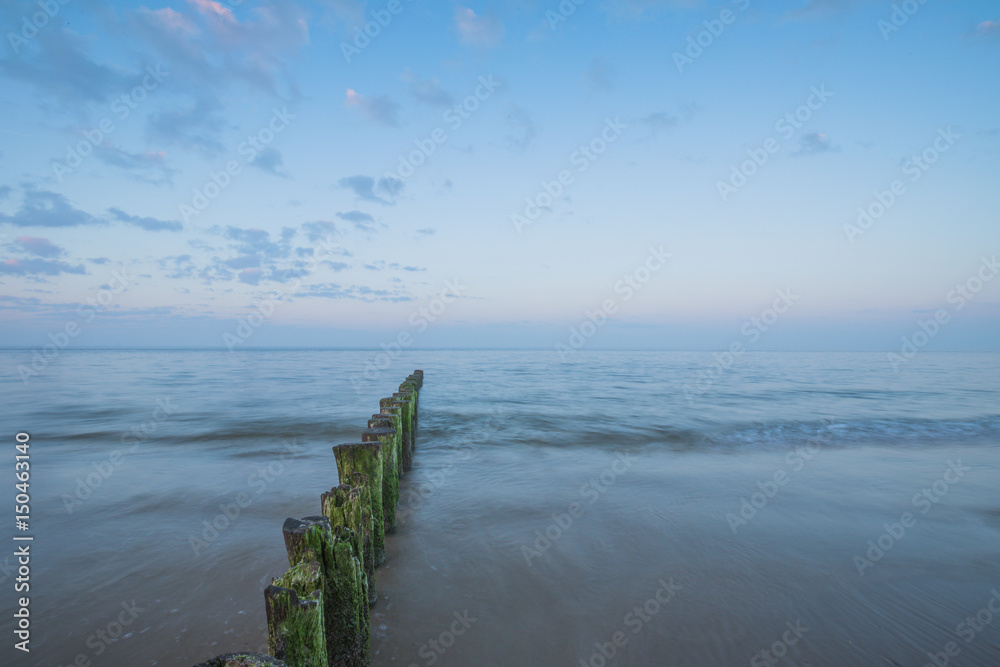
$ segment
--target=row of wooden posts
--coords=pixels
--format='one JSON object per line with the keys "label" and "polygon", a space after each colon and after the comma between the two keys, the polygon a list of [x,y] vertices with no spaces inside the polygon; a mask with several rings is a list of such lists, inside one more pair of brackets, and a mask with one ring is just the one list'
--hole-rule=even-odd
{"label": "row of wooden posts", "polygon": [[268,656],[250,653],[225,654],[195,667],[354,667],[371,664],[369,606],[377,600],[374,571],[385,559],[385,534],[394,528],[400,476],[411,467],[417,432],[419,391],[424,372],[416,369],[399,387],[399,392],[380,400],[378,413],[369,420],[360,442],[333,446],[340,483],[320,497],[321,515],[286,519],[282,529],[290,568],[264,591],[268,637]]}

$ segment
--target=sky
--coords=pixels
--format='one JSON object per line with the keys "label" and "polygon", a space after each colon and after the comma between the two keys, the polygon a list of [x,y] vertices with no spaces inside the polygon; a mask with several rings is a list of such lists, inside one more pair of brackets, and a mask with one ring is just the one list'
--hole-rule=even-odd
{"label": "sky", "polygon": [[584,0],[461,3],[402,0],[91,2],[84,0],[4,1],[0,55],[0,346],[54,347],[524,347],[572,353],[589,349],[865,349],[999,350],[1000,156],[1000,8],[993,2]]}

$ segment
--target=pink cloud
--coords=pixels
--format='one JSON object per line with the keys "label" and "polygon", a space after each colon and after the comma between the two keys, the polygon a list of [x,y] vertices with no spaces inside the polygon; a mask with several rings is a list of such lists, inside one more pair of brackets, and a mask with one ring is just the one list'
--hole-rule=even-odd
{"label": "pink cloud", "polygon": [[201,14],[209,16],[215,16],[229,23],[235,23],[235,18],[230,9],[213,0],[188,0],[190,4],[194,6]]}

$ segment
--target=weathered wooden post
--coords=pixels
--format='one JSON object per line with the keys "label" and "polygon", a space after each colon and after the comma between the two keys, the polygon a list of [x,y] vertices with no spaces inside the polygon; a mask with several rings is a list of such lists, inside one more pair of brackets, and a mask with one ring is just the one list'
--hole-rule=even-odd
{"label": "weathered wooden post", "polygon": [[379,442],[382,446],[383,473],[382,478],[383,488],[382,507],[384,515],[384,528],[387,533],[395,526],[395,512],[398,501],[399,465],[397,456],[400,446],[397,440],[399,435],[394,428],[368,428],[362,432],[362,442]]}
{"label": "weathered wooden post", "polygon": [[268,647],[270,655],[285,661],[287,667],[327,667],[328,653],[325,640],[323,582],[320,564],[316,561],[297,564],[265,589],[265,601],[268,635]]}
{"label": "weathered wooden post", "polygon": [[289,518],[284,522],[283,531],[289,561],[292,565],[306,561],[318,562],[322,579],[323,618],[328,662],[330,667],[355,667],[370,664],[367,580],[363,568],[355,553],[356,536],[347,526],[338,526],[334,531],[327,517],[311,516],[300,520]]}
{"label": "weathered wooden post", "polygon": [[332,526],[343,525],[355,532],[357,554],[362,563],[366,575],[369,605],[377,600],[374,577],[375,563],[373,549],[371,503],[367,475],[355,472],[347,474],[351,484],[342,484],[321,495],[321,513],[330,520]]}
{"label": "weathered wooden post", "polygon": [[382,444],[378,442],[364,442],[356,444],[345,444],[334,446],[333,451],[336,456],[340,484],[350,484],[358,478],[352,478],[353,473],[363,474],[365,480],[363,484],[367,491],[372,521],[372,538],[373,568],[385,561],[385,529],[383,507],[383,475]]}
{"label": "weathered wooden post", "polygon": [[399,477],[403,476],[405,471],[409,470],[412,466],[412,458],[405,444],[402,436],[401,417],[398,411],[391,412],[374,414],[368,422],[368,428],[392,428],[396,433],[395,443],[396,447],[397,472]]}
{"label": "weathered wooden post", "polygon": [[411,387],[406,387],[410,391],[394,393],[390,405],[400,407],[401,411],[405,442],[404,446],[409,447],[411,454],[415,449],[414,415],[416,407],[415,394]]}

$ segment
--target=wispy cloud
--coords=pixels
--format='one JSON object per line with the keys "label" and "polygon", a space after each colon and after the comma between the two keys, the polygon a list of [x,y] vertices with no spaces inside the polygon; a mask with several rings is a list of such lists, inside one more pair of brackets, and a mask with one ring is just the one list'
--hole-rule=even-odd
{"label": "wispy cloud", "polygon": [[180,221],[172,220],[162,220],[150,217],[142,217],[128,214],[118,208],[114,207],[108,210],[113,219],[127,223],[131,225],[136,226],[148,231],[181,231],[183,227]]}
{"label": "wispy cloud", "polygon": [[411,96],[423,103],[432,106],[446,108],[453,106],[455,102],[454,98],[442,88],[436,78],[420,80],[408,67],[400,78],[408,84],[408,91]]}
{"label": "wispy cloud", "polygon": [[171,184],[177,171],[167,166],[166,161],[166,153],[162,151],[139,153],[131,153],[119,148],[110,141],[106,141],[94,149],[95,155],[105,163],[122,169],[129,173],[130,177],[140,181],[156,185]]}
{"label": "wispy cloud", "polygon": [[599,58],[593,60],[587,70],[584,70],[583,77],[594,90],[609,91],[615,87],[617,76],[615,69]]}
{"label": "wispy cloud", "polygon": [[995,21],[993,20],[986,20],[977,25],[973,35],[981,37],[996,37],[1000,36],[1000,20]]}
{"label": "wispy cloud", "polygon": [[398,105],[385,95],[373,97],[363,96],[352,89],[348,89],[345,98],[345,107],[357,109],[365,119],[376,124],[391,126],[398,126],[399,122],[397,117]]}
{"label": "wispy cloud", "polygon": [[275,147],[264,147],[257,155],[251,163],[254,166],[266,172],[282,177],[287,177],[288,175],[285,169],[282,155]]}
{"label": "wispy cloud", "polygon": [[798,155],[812,155],[837,150],[831,144],[829,137],[826,134],[818,132],[810,132],[802,136],[799,141],[799,147],[795,154]]}
{"label": "wispy cloud", "polygon": [[39,257],[46,258],[53,258],[65,254],[64,250],[45,238],[25,236],[20,236],[15,239],[12,245],[19,248],[24,251]]}
{"label": "wispy cloud", "polygon": [[44,190],[37,190],[29,187],[25,189],[21,206],[13,216],[0,213],[0,223],[6,223],[21,227],[67,227],[96,224],[102,224],[106,222],[72,206],[64,195]]}
{"label": "wispy cloud", "polygon": [[504,24],[496,17],[483,17],[476,14],[472,9],[460,6],[456,10],[454,19],[456,29],[459,34],[461,43],[481,48],[487,48],[494,47],[499,45],[505,32]]}
{"label": "wispy cloud", "polygon": [[359,175],[342,178],[338,183],[339,187],[351,190],[358,199],[379,203],[383,205],[393,205],[397,196],[401,193],[404,186],[402,181],[389,177],[384,177],[377,180],[371,177]]}
{"label": "wispy cloud", "polygon": [[519,151],[525,150],[531,143],[536,135],[536,128],[531,118],[525,110],[512,103],[508,103],[505,119],[509,132],[504,139],[504,144],[509,148]]}
{"label": "wispy cloud", "polygon": [[84,265],[72,266],[64,261],[32,258],[33,259],[10,259],[0,262],[0,274],[22,276],[37,276],[42,275],[53,276],[65,273],[72,274],[87,274]]}
{"label": "wispy cloud", "polygon": [[358,210],[354,210],[346,212],[339,212],[335,215],[341,219],[352,223],[356,229],[369,232],[376,230],[373,224],[375,219],[371,215]]}

